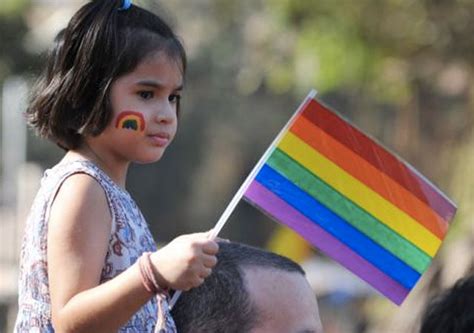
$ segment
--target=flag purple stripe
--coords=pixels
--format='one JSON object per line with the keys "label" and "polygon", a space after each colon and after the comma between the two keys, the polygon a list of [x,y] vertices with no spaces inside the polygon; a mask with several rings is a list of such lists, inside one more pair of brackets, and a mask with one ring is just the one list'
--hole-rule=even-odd
{"label": "flag purple stripe", "polygon": [[358,255],[323,229],[313,223],[307,218],[270,191],[258,182],[254,180],[247,190],[244,197],[251,203],[260,208],[278,221],[288,226],[297,232],[313,245],[344,266],[373,286],[379,291],[398,305],[401,304],[408,294],[409,290],[405,288]]}
{"label": "flag purple stripe", "polygon": [[383,247],[372,240],[349,223],[332,211],[333,207],[326,207],[317,200],[266,164],[262,168],[255,178],[258,182],[298,211],[314,223],[318,225],[346,245],[353,251],[365,259],[376,267],[386,275],[392,278],[406,288],[411,290],[420,277],[420,274],[404,262],[392,254]]}

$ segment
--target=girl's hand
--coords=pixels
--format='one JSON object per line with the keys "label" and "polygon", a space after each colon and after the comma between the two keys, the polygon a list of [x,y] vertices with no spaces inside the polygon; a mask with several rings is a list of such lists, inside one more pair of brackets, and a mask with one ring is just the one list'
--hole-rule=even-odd
{"label": "girl's hand", "polygon": [[212,268],[216,265],[217,261],[216,255],[219,248],[216,241],[208,239],[209,233],[198,233],[179,236],[164,247],[151,255],[151,258],[159,285],[163,288],[168,288],[185,291],[198,286],[203,283],[205,278],[211,274]]}

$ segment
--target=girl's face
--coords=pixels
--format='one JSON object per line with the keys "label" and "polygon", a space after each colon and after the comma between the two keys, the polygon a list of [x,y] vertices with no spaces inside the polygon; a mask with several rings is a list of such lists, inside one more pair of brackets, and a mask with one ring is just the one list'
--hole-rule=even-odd
{"label": "girl's face", "polygon": [[112,121],[102,133],[97,137],[115,157],[120,160],[144,163],[154,162],[160,159],[168,146],[174,138],[177,128],[177,108],[182,88],[183,80],[179,65],[174,59],[170,59],[164,52],[156,52],[143,60],[133,71],[118,78],[114,81],[111,87],[110,97],[113,115]]}

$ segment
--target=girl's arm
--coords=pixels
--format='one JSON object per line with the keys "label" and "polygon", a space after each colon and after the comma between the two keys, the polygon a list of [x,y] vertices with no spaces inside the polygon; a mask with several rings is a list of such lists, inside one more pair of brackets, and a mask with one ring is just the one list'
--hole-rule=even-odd
{"label": "girl's arm", "polygon": [[104,191],[94,179],[84,174],[78,174],[70,177],[64,182],[56,197],[51,210],[48,232],[48,271],[52,308],[53,325],[58,332],[80,331],[97,332],[115,332],[147,301],[153,296],[142,287],[139,270],[134,266],[110,281],[99,286],[100,278],[107,251],[111,228],[111,216]]}
{"label": "girl's arm", "polygon": [[[138,266],[134,265],[113,279],[99,286],[101,273],[109,242],[111,229],[111,216],[104,191],[94,179],[84,174],[78,174],[70,177],[64,182],[56,197],[50,213],[48,236],[48,271],[52,310],[52,322],[57,332],[115,332],[122,326],[153,296],[143,287]],[[188,288],[199,285],[210,272],[215,263],[216,244],[205,239],[205,234],[196,234],[182,237],[184,241],[171,243],[163,249],[166,256],[160,254],[161,250],[155,253],[153,259],[160,283],[164,286]],[[173,271],[166,264],[170,260],[174,261]]]}

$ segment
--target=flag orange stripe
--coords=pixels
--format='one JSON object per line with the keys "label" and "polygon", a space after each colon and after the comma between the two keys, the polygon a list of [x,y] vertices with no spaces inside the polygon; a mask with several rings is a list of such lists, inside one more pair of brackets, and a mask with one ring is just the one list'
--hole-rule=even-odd
{"label": "flag orange stripe", "polygon": [[348,198],[354,203],[416,246],[427,254],[433,257],[438,250],[442,241],[430,231],[410,216],[364,184],[310,146],[297,136],[291,132],[287,132],[278,145],[278,147],[290,157],[344,196]]}
{"label": "flag orange stripe", "polygon": [[400,185],[395,181],[368,162],[316,126],[304,117],[299,117],[289,130],[327,158],[333,162],[399,208],[408,214],[429,230],[441,240],[448,230],[448,223],[444,220],[434,211],[410,192]]}
{"label": "flag orange stripe", "polygon": [[312,98],[307,104],[301,114],[317,126],[350,149],[411,192],[422,201],[429,205],[446,221],[450,221],[454,215],[457,207],[448,199],[433,185],[409,166],[399,160],[388,151],[366,135],[321,104]]}

